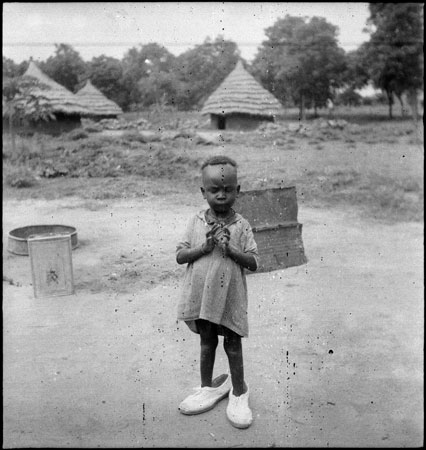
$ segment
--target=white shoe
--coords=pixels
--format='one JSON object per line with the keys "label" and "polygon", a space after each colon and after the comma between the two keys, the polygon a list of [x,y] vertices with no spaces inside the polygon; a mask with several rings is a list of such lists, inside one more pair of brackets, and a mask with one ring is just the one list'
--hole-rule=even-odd
{"label": "white shoe", "polygon": [[239,396],[235,396],[232,388],[229,394],[229,402],[226,410],[227,416],[232,425],[237,428],[247,428],[251,425],[253,421],[252,412],[250,408],[248,403],[249,397],[249,388],[246,383],[247,391],[243,394]]}
{"label": "white shoe", "polygon": [[183,400],[179,406],[179,411],[184,414],[191,415],[199,414],[207,411],[211,409],[220,401],[229,395],[229,391],[231,390],[231,378],[229,374],[222,374],[213,381],[213,387],[200,387],[194,388],[196,392]]}

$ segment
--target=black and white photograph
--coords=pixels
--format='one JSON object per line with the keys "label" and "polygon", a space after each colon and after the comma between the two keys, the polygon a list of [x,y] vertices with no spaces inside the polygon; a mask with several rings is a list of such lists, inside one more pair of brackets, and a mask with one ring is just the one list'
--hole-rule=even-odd
{"label": "black and white photograph", "polygon": [[424,3],[293,2],[3,2],[2,192],[3,294],[2,300],[3,374],[3,448],[421,448],[424,444]]}

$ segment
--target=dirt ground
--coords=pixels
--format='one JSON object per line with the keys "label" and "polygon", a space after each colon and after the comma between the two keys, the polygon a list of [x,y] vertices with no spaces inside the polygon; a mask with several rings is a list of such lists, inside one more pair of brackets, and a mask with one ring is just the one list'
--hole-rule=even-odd
{"label": "dirt ground", "polygon": [[[424,339],[423,272],[423,224],[415,222],[390,225],[367,220],[349,209],[299,208],[299,220],[303,225],[303,239],[308,263],[295,268],[248,275],[250,337],[244,341],[245,372],[250,388],[254,422],[248,430],[234,429],[225,417],[226,399],[210,412],[196,416],[183,416],[177,410],[178,403],[198,385],[198,338],[174,318],[183,268],[176,265],[173,251],[190,215],[204,206],[202,198],[176,197],[153,197],[125,200],[90,201],[82,199],[3,201],[3,274],[13,281],[3,283],[3,448],[30,447],[411,447],[423,446],[423,349]],[[34,299],[29,257],[13,255],[6,250],[9,231],[20,226],[48,223],[76,226],[80,245],[72,254],[76,295]],[[215,376],[228,370],[224,350],[218,348]]]}

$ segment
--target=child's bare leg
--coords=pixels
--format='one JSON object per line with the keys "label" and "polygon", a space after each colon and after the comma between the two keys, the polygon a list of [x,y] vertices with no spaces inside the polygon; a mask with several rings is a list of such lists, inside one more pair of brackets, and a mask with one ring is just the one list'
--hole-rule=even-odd
{"label": "child's bare leg", "polygon": [[246,389],[244,381],[244,374],[243,359],[241,337],[231,330],[224,328],[224,348],[228,358],[230,369],[233,388],[233,393],[235,396],[239,396],[246,392]]}
{"label": "child's bare leg", "polygon": [[201,344],[200,360],[201,388],[206,386],[211,387],[216,350],[218,343],[217,329],[215,324],[205,320],[199,319],[197,323],[198,330],[200,334],[200,346]]}

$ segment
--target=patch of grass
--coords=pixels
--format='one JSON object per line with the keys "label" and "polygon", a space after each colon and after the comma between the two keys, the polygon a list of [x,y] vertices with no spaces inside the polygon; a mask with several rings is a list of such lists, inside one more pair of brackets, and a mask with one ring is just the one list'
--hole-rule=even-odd
{"label": "patch of grass", "polygon": [[16,188],[29,188],[33,187],[37,185],[38,181],[35,175],[32,170],[27,167],[23,166],[18,166],[4,165],[3,169],[4,181],[8,186]]}
{"label": "patch of grass", "polygon": [[[105,203],[103,203],[96,201],[89,199],[91,200],[86,200],[80,203],[72,204],[67,203],[64,207],[64,208],[69,209],[74,209],[81,208],[86,209],[90,211],[97,211],[102,209],[105,208]],[[80,244],[81,246],[81,241]]]}
{"label": "patch of grass", "polygon": [[146,138],[137,131],[123,131],[122,135],[121,136],[121,141],[133,142],[146,143],[148,142]]}
{"label": "patch of grass", "polygon": [[400,221],[420,221],[424,219],[423,205],[423,190],[417,182],[408,180],[397,182],[392,178],[384,177],[378,177],[368,178],[353,170],[323,170],[319,171],[311,170],[306,173],[306,177],[299,180],[297,184],[303,192],[303,200],[307,205],[342,206],[347,205],[360,210],[368,217],[391,222]]}
{"label": "patch of grass", "polygon": [[86,139],[89,137],[88,132],[83,129],[75,129],[66,134],[65,139],[74,140]]}
{"label": "patch of grass", "polygon": [[[296,186],[300,205],[329,207],[340,206],[362,209],[364,215],[393,221],[408,220],[423,220],[423,148],[421,131],[414,136],[411,121],[400,120],[390,121],[359,122],[355,127],[351,122],[341,130],[335,129],[306,136],[299,133],[262,133],[255,131],[241,133],[225,130],[224,137],[233,137],[221,145],[205,146],[196,144],[188,139],[178,139],[147,143],[140,142],[135,134],[120,136],[94,136],[78,141],[39,136],[18,141],[16,146],[22,150],[15,155],[10,149],[10,142],[4,142],[3,154],[4,174],[12,167],[26,166],[35,173],[42,168],[57,171],[57,178],[42,178],[30,189],[16,189],[4,183],[4,195],[16,198],[59,198],[63,196],[72,196],[99,201],[115,198],[128,198],[157,195],[169,198],[178,193],[199,192],[200,180],[199,172],[200,162],[210,155],[224,152],[238,162],[240,182],[243,190],[284,186]],[[68,171],[67,176],[59,176],[65,167]],[[277,139],[282,139],[283,145],[277,145]]]}
{"label": "patch of grass", "polygon": [[96,136],[74,142],[66,141],[62,139],[52,139],[43,145],[43,151],[36,142],[32,142],[32,147],[28,149],[27,142],[21,142],[19,151],[13,152],[8,146],[3,151],[3,160],[8,160],[11,166],[19,167],[25,163],[29,170],[44,178],[67,177],[89,177],[93,178],[126,176],[131,174],[140,175],[151,178],[170,178],[181,175],[189,168],[198,167],[199,161],[184,154],[178,154],[173,148],[192,145],[186,141],[179,143],[173,141],[167,144],[157,143],[135,147],[130,145],[131,141],[143,142],[142,136],[138,137],[138,133],[129,132],[123,136],[112,138]]}
{"label": "patch of grass", "polygon": [[406,179],[407,180],[403,180],[397,185],[405,192],[421,192],[421,187],[417,181],[416,180]]}

